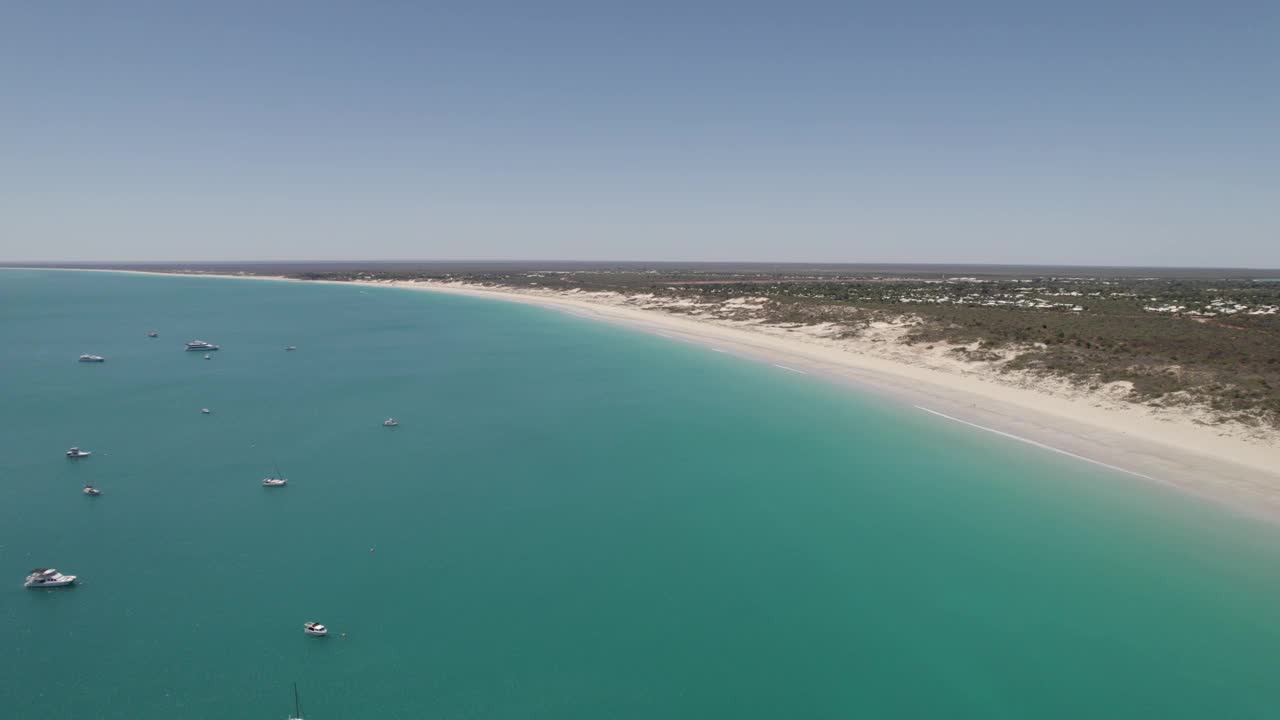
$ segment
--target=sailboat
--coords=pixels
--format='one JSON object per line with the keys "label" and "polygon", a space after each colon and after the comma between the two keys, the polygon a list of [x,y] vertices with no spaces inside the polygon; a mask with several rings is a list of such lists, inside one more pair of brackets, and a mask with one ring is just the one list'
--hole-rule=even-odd
{"label": "sailboat", "polygon": [[300,709],[300,703],[296,683],[294,683],[295,709],[293,713],[289,715],[288,720],[303,720]]}
{"label": "sailboat", "polygon": [[268,487],[274,487],[283,486],[287,483],[287,479],[282,476],[278,469],[278,466],[273,463],[274,473],[273,475],[262,480],[262,485]]}

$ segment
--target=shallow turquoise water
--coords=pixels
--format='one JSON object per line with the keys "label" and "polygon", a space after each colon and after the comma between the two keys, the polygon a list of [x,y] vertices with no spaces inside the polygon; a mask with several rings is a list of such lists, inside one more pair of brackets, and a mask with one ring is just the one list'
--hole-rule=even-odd
{"label": "shallow turquoise water", "polygon": [[[18,718],[284,718],[296,680],[310,720],[328,718],[1271,717],[1279,697],[1273,679],[1280,656],[1280,532],[1195,500],[873,398],[704,349],[531,307],[384,288],[40,271],[0,271],[0,716]],[[24,591],[21,579],[36,564],[80,574],[83,585],[64,591]],[[194,336],[223,345],[209,362],[181,347]],[[258,486],[275,460],[291,481],[280,491]],[[314,640],[300,631],[310,618],[348,636]],[[61,457],[75,443],[95,452],[79,463]],[[101,366],[76,363],[81,351],[108,356]],[[105,489],[98,499],[80,495],[85,479]]]}

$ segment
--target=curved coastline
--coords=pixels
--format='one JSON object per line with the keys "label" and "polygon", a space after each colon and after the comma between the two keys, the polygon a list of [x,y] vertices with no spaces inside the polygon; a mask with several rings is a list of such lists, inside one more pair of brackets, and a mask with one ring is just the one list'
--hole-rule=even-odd
{"label": "curved coastline", "polygon": [[1280,450],[1213,433],[1211,428],[1181,427],[1143,415],[1136,407],[1132,413],[1001,385],[971,376],[958,376],[742,328],[731,327],[650,310],[614,306],[588,300],[438,283],[413,282],[367,283],[491,298],[556,308],[581,317],[607,321],[774,365],[781,372],[801,372],[907,403],[944,421],[961,423],[1143,479],[1181,490],[1244,512],[1280,523]]}
{"label": "curved coastline", "polygon": [[1149,416],[1136,406],[1130,411],[1003,385],[972,375],[957,375],[741,327],[732,327],[655,310],[614,305],[590,299],[442,282],[412,281],[316,281],[278,276],[67,268],[72,271],[365,285],[454,294],[534,305],[613,324],[769,364],[781,372],[805,374],[911,405],[941,422],[955,422],[998,435],[1191,494],[1242,513],[1280,523],[1280,448],[1216,432],[1211,427],[1172,423]]}

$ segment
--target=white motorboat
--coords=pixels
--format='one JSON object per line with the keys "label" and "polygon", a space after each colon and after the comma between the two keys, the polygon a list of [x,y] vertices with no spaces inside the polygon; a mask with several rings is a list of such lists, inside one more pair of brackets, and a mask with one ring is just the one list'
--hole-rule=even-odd
{"label": "white motorboat", "polygon": [[60,587],[71,585],[77,580],[75,575],[64,575],[51,568],[34,568],[23,583],[26,588]]}
{"label": "white motorboat", "polygon": [[399,425],[398,421],[393,418],[388,418],[382,422],[384,427],[396,427]]}
{"label": "white motorboat", "polygon": [[327,627],[317,622],[312,621],[304,622],[304,632],[309,635],[320,636],[327,635],[328,631]]}
{"label": "white motorboat", "polygon": [[211,359],[211,355],[207,354],[206,353],[203,357],[204,360],[209,360]]}
{"label": "white motorboat", "polygon": [[105,362],[105,357],[88,353],[79,355],[79,362],[94,363],[98,363]]}
{"label": "white motorboat", "polygon": [[72,447],[66,451],[66,456],[69,458],[82,458],[90,456],[92,452],[85,450],[83,450],[77,447]]}
{"label": "white motorboat", "polygon": [[286,352],[287,351],[293,351],[297,349],[296,346],[290,345],[289,345],[284,348]]}
{"label": "white motorboat", "polygon": [[185,349],[188,351],[214,351],[219,350],[219,346],[202,340],[193,340],[186,343]]}
{"label": "white motorboat", "polygon": [[211,410],[208,408],[202,408],[201,411],[202,414],[211,414]]}
{"label": "white motorboat", "polygon": [[86,484],[83,489],[83,494],[91,496],[97,496],[101,494],[101,490],[97,488],[91,484]]}
{"label": "white motorboat", "polygon": [[147,336],[150,338],[157,338],[158,336],[158,332],[153,330],[149,332],[148,331]]}

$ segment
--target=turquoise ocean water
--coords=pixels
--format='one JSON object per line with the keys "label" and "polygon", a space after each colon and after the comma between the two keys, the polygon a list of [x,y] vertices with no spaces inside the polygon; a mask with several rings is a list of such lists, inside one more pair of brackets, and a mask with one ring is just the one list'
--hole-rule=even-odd
{"label": "turquoise ocean water", "polygon": [[[532,307],[388,288],[0,269],[0,716],[7,718],[285,718],[296,680],[308,718],[1081,718],[1263,718],[1280,713],[1280,531],[1191,498],[858,393],[701,348]],[[82,586],[31,592],[20,585],[29,568],[47,564],[82,577]],[[192,337],[223,345],[210,361],[181,348]],[[331,626],[333,638],[306,638],[300,625],[313,618]],[[277,461],[289,487],[271,491],[258,484]],[[71,444],[95,453],[76,463],[62,457]],[[75,362],[81,351],[108,356],[101,366]],[[97,499],[79,493],[86,480],[105,490]]]}

